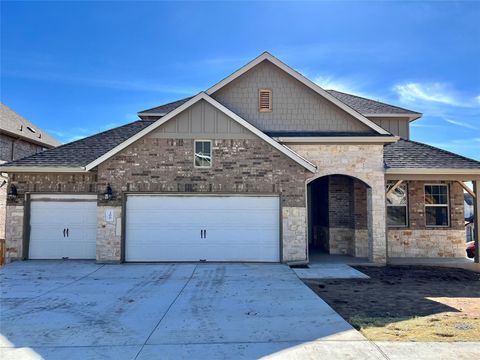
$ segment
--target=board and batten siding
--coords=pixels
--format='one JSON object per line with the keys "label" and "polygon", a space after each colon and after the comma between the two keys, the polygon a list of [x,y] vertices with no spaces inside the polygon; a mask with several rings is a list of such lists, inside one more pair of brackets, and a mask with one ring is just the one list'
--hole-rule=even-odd
{"label": "board and batten siding", "polygon": [[190,139],[252,139],[257,138],[255,135],[222,112],[204,100],[201,100],[185,110],[148,135],[148,138]]}
{"label": "board and batten siding", "polygon": [[[365,132],[373,130],[300,82],[267,61],[264,61],[213,94],[212,97],[237,114],[263,131],[334,131]],[[268,89],[272,91],[272,112],[259,112],[259,89]]]}
{"label": "board and batten siding", "polygon": [[394,135],[399,136],[406,139],[409,139],[409,119],[406,117],[369,117],[369,120],[373,121],[376,124],[380,126]]}

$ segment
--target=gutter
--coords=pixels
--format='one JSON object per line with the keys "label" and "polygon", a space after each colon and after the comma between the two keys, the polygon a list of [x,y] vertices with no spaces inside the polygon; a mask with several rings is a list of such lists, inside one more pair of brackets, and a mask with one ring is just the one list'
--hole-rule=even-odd
{"label": "gutter", "polygon": [[327,137],[273,137],[273,139],[281,143],[395,143],[401,138],[397,136],[382,137],[380,136],[367,136],[363,137],[349,136],[339,137],[334,136],[330,137],[326,136]]}
{"label": "gutter", "polygon": [[0,171],[7,173],[66,173],[82,173],[89,172],[83,167],[50,167],[28,166],[0,166]]}

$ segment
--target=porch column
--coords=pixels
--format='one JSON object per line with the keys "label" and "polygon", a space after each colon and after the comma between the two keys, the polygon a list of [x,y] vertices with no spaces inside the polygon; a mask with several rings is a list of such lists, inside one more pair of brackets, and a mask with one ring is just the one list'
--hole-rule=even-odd
{"label": "porch column", "polygon": [[367,205],[368,217],[369,239],[369,261],[380,264],[386,264],[387,258],[387,244],[386,221],[386,211],[385,188],[383,179],[381,179],[367,191]]}
{"label": "porch column", "polygon": [[473,181],[473,188],[475,195],[473,199],[474,203],[474,231],[475,251],[475,255],[474,260],[476,263],[480,263],[480,255],[479,242],[480,244],[479,237],[480,231],[479,227],[480,223],[480,181]]}

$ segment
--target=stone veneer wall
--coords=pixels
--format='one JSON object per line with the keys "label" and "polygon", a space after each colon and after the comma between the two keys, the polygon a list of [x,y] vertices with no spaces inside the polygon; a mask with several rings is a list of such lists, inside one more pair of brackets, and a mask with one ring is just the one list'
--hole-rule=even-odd
{"label": "stone veneer wall", "polygon": [[369,144],[290,144],[289,147],[318,166],[319,173],[313,175],[312,179],[328,175],[333,175],[338,174],[351,176],[357,178],[370,186],[367,190],[367,205],[369,217],[368,220],[369,224],[368,228],[371,232],[368,253],[370,260],[377,263],[386,263],[386,222],[385,189],[383,154],[383,145]]}
{"label": "stone veneer wall", "polygon": [[[117,262],[121,260],[121,249],[122,227],[122,206],[99,205],[97,208],[97,243],[96,258],[98,262]],[[112,210],[114,215],[112,221],[106,221],[105,216],[105,212],[108,210]]]}
{"label": "stone veneer wall", "polygon": [[304,261],[307,257],[306,215],[306,207],[282,207],[282,229],[283,247],[282,252],[284,261],[292,262],[299,261]]}
{"label": "stone veneer wall", "polygon": [[23,257],[23,245],[24,205],[22,204],[19,205],[15,204],[9,205],[6,208],[6,224],[8,224],[5,229],[6,248],[5,252],[5,256],[8,261],[20,259]]}
{"label": "stone veneer wall", "polygon": [[[465,237],[463,188],[458,183],[445,181],[441,182],[435,181],[407,181],[408,191],[409,221],[409,226],[405,228],[396,228],[390,227],[388,231],[388,255],[391,257],[465,257]],[[450,223],[448,227],[427,227],[425,224],[424,189],[424,184],[441,183],[448,184],[449,188],[450,216]]]}

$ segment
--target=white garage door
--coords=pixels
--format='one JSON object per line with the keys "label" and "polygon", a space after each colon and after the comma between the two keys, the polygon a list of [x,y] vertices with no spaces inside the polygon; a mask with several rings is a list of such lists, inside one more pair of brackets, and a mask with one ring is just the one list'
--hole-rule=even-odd
{"label": "white garage door", "polygon": [[279,198],[275,196],[179,196],[151,195],[130,195],[127,199],[126,224],[126,261],[256,261],[279,262]]}
{"label": "white garage door", "polygon": [[97,204],[97,195],[32,195],[30,209],[30,226],[29,259],[60,259],[64,258],[75,259],[95,259],[96,255]]}

